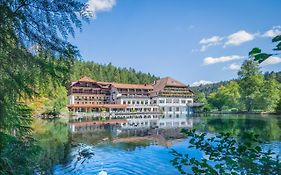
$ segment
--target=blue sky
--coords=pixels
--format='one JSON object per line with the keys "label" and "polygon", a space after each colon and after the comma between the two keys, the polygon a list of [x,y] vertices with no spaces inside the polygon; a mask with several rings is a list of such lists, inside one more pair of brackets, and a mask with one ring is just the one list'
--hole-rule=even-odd
{"label": "blue sky", "polygon": [[[213,82],[232,79],[237,77],[237,70],[241,64],[247,57],[248,52],[254,47],[260,47],[267,51],[271,51],[274,45],[271,42],[271,38],[275,35],[281,33],[281,16],[280,12],[281,4],[281,0],[89,0],[89,10],[93,11],[94,16],[89,24],[85,23],[82,32],[76,34],[76,38],[69,40],[78,47],[84,60],[91,60],[98,63],[107,64],[111,62],[114,65],[120,67],[131,67],[137,70],[154,74],[161,77],[170,76],[183,82],[189,84],[201,81],[208,81]],[[281,58],[277,57],[273,57],[261,67],[263,71],[281,71]]]}

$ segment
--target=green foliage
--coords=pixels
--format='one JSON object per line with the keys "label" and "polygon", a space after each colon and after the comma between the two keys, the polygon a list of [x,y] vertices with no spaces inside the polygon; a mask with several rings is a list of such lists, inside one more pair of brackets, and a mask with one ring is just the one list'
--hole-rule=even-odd
{"label": "green foliage", "polygon": [[238,137],[243,133],[248,132],[252,132],[259,135],[262,140],[269,142],[277,141],[281,139],[281,134],[280,136],[281,129],[281,125],[279,118],[275,116],[271,116],[261,117],[260,115],[256,115],[226,114],[213,114],[209,115],[206,115],[200,118],[200,122],[194,123],[193,128],[199,131],[211,133],[229,133],[233,136]]}
{"label": "green foliage", "polygon": [[210,107],[210,106],[205,96],[205,94],[198,91],[196,91],[195,94],[194,102],[197,103],[202,103],[205,105],[201,108],[196,108],[194,109],[196,113],[197,112],[209,112],[211,110]]}
{"label": "green foliage", "polygon": [[[3,110],[5,110],[1,112],[8,115],[4,118],[1,118],[0,133],[0,174],[31,174],[31,173],[35,167],[34,158],[38,152],[40,148],[35,145],[35,141],[32,137],[32,130],[30,126],[32,121],[31,113],[31,109],[24,104],[20,103],[13,104],[5,99],[4,101],[0,101]],[[7,107],[5,106],[7,102],[10,105]]]}
{"label": "green foliage", "polygon": [[279,35],[275,37],[272,39],[272,42],[277,42],[279,43],[275,46],[277,47],[272,50],[276,51],[280,51],[281,49],[281,35]]}
{"label": "green foliage", "polygon": [[[217,92],[211,93],[208,97],[208,101],[211,105],[212,106],[216,108],[220,111],[222,110],[223,106],[227,105],[226,104],[227,99],[225,97],[221,92],[219,89]],[[225,87],[223,86],[220,89]]]}
{"label": "green foliage", "polygon": [[220,111],[224,108],[222,107],[232,108],[241,106],[240,105],[240,97],[239,86],[237,82],[235,81],[230,81],[226,86],[222,86],[217,90],[219,91],[211,93],[208,97],[208,101],[212,106],[216,108]]}
{"label": "green foliage", "polygon": [[151,84],[152,82],[160,78],[148,73],[137,72],[135,69],[129,68],[130,69],[117,67],[114,66],[110,63],[106,65],[98,64],[91,61],[76,61],[72,70],[70,71],[72,72],[71,79],[73,80],[77,80],[81,78],[83,76],[88,76],[95,80],[100,81],[112,82],[125,83],[134,83],[138,84],[139,83],[143,84],[147,83]]}
{"label": "green foliage", "polygon": [[[260,48],[254,48],[249,52],[249,56],[259,63],[261,63],[267,59],[271,56],[275,55],[279,55],[281,53],[263,53]],[[272,40],[273,43],[277,43],[276,48],[272,49],[275,51],[280,51],[281,49],[281,35],[277,35],[279,36],[274,37]]]}
{"label": "green foliage", "polygon": [[69,143],[70,139],[69,134],[69,130],[68,126],[66,122],[60,119],[50,120],[50,121],[38,119],[36,119],[32,125],[34,132],[34,138],[38,141],[37,143],[40,147],[41,149],[40,154],[35,157],[34,159],[36,159],[37,171],[41,173],[42,174],[48,174],[53,173],[52,171],[52,167],[53,165],[63,163],[69,151],[71,146]]}
{"label": "green foliage", "polygon": [[[2,0],[0,4],[0,101],[0,147],[1,145],[0,153],[1,157],[0,166],[0,174],[32,174],[28,170],[34,167],[33,153],[39,152],[33,150],[34,142],[31,136],[31,109],[21,102],[28,98],[33,98],[39,95],[50,82],[58,85],[65,84],[69,81],[69,69],[73,63],[73,60],[79,55],[76,49],[66,40],[69,34],[74,35],[74,28],[81,28],[81,22],[82,12],[84,8],[84,4],[75,0],[66,0],[58,1],[40,0],[36,1],[28,0]],[[22,151],[26,150],[27,154],[16,151]],[[28,171],[24,173],[24,168]]]}
{"label": "green foliage", "polygon": [[251,112],[256,106],[258,102],[259,98],[261,94],[261,89],[263,85],[263,77],[259,69],[259,67],[257,63],[253,60],[247,60],[242,64],[241,69],[238,73],[240,90],[242,101],[243,102],[245,106],[247,111]]}
{"label": "green foliage", "polygon": [[[263,77],[259,67],[259,63],[261,63],[267,59],[271,56],[276,55],[280,55],[280,53],[263,53],[260,48],[253,48],[249,53],[250,60],[244,61],[241,68],[238,73],[238,80],[234,80],[238,82],[238,86],[234,86],[233,90],[231,87],[232,86],[230,82],[221,82],[210,85],[201,85],[197,87],[193,87],[194,92],[199,91],[209,95],[208,98],[208,102],[214,107],[220,110],[224,108],[231,107],[236,108],[242,111],[245,107],[248,112],[255,110],[266,111],[279,111],[279,104],[277,104],[280,100],[280,96],[277,94],[280,94],[281,72],[266,72]],[[272,43],[277,43],[276,48],[272,49],[275,51],[281,51],[281,35],[272,38]],[[220,84],[228,85],[227,89]],[[237,91],[237,87],[239,88],[239,92]]]}
{"label": "green foliage", "polygon": [[281,93],[280,89],[280,85],[274,78],[270,78],[272,79],[266,80],[264,81],[261,90],[261,94],[258,100],[259,102],[259,108],[264,110],[265,111],[274,111],[280,98],[280,93]]}
{"label": "green foliage", "polygon": [[230,82],[228,81],[220,81],[220,82],[209,84],[202,85],[202,84],[198,86],[191,87],[191,88],[195,93],[197,92],[201,92],[205,94],[207,96],[211,93],[215,92],[217,91],[219,87],[223,85],[224,86]]}
{"label": "green foliage", "polygon": [[275,110],[277,113],[281,113],[281,96],[280,94],[279,100],[276,106]]}
{"label": "green foliage", "polygon": [[254,60],[260,63],[261,63],[271,56],[273,55],[271,54],[263,53],[262,54],[261,49],[257,48],[253,48],[249,53],[249,56],[254,58]]}
{"label": "green foliage", "polygon": [[[216,136],[206,136],[206,133],[199,134],[194,131],[196,130],[183,130],[184,133],[188,135],[189,139],[189,148],[193,148],[202,152],[204,156],[200,159],[192,157],[188,154],[182,154],[172,149],[172,153],[175,157],[171,162],[179,171],[182,174],[227,174],[231,175],[236,174],[278,174],[281,170],[281,163],[279,158],[276,153],[275,153],[270,150],[263,150],[261,146],[262,142],[258,139],[258,135],[254,135],[253,133],[246,133],[240,137],[243,139],[238,140],[233,137],[231,137],[229,133],[222,133]],[[186,171],[190,169],[191,172]]]}

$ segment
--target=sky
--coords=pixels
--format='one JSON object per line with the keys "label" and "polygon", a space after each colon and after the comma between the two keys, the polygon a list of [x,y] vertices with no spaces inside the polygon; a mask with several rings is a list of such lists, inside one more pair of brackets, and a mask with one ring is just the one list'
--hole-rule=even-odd
{"label": "sky", "polygon": [[[70,42],[77,46],[80,51],[83,60],[90,60],[97,63],[106,64],[111,63],[116,66],[121,67],[131,67],[139,71],[153,74],[160,77],[170,76],[186,84],[196,85],[199,83],[208,83],[237,78],[237,72],[244,60],[248,58],[248,52],[255,47],[260,47],[263,51],[272,52],[274,45],[270,40],[275,36],[281,33],[281,0],[88,0],[88,10],[92,12],[92,16],[90,22],[83,25],[82,32],[77,32],[75,38],[70,38]],[[261,65],[262,71],[281,71],[281,56],[270,57],[265,63]]]}

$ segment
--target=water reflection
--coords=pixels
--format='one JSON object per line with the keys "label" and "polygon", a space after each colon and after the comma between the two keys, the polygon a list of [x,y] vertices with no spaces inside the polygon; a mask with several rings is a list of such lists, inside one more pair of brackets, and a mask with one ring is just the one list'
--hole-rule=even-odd
{"label": "water reflection", "polygon": [[229,115],[210,115],[198,118],[199,119],[194,126],[195,129],[205,132],[217,133],[222,132],[226,132],[230,133],[235,136],[240,135],[245,132],[252,132],[260,136],[261,139],[268,142],[275,141],[281,141],[281,116],[267,115],[262,116],[260,115],[233,115],[227,114]]}
{"label": "water reflection", "polygon": [[200,131],[212,133],[229,132],[237,136],[246,131],[252,131],[260,135],[262,139],[268,141],[267,147],[271,148],[280,153],[281,129],[281,118],[275,116],[241,115],[216,115],[195,117],[181,116],[164,116],[160,115],[154,116],[135,115],[106,121],[101,120],[97,121],[71,122],[68,124],[62,121],[45,121],[41,120],[36,123],[36,137],[43,149],[40,157],[38,161],[42,171],[49,173],[60,174],[97,174],[101,167],[101,163],[104,163],[104,168],[111,174],[153,174],[161,172],[161,174],[178,174],[177,170],[172,167],[169,162],[172,158],[169,152],[171,147],[180,150],[187,151],[185,136],[179,132],[183,128],[194,128]]}
{"label": "water reflection", "polygon": [[60,120],[54,119],[56,120],[48,120],[36,119],[33,124],[32,126],[34,130],[35,131],[34,136],[38,143],[36,143],[40,146],[41,150],[39,156],[35,158],[36,160],[37,165],[38,169],[35,171],[39,174],[52,174],[53,172],[53,168],[52,167],[57,164],[65,163],[67,159],[68,154],[70,153],[71,145],[70,146],[71,141],[69,138],[69,132],[66,121]]}

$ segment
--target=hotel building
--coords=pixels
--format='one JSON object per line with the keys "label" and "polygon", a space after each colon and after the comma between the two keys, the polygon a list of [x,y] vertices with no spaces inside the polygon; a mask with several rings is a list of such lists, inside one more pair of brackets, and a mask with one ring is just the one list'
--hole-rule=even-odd
{"label": "hotel building", "polygon": [[[153,90],[153,86],[146,84],[126,84],[103,82],[99,82],[92,79],[88,77],[83,77],[79,80],[71,83],[68,89],[68,105],[69,111],[77,113],[83,113],[106,112],[115,115],[133,114],[146,113],[160,113],[159,106],[151,104],[149,93]],[[89,115],[94,115],[93,113]]]}
{"label": "hotel building", "polygon": [[68,90],[68,105],[69,111],[73,112],[73,113],[94,116],[98,113],[103,112],[115,117],[119,115],[144,114],[161,114],[170,115],[174,114],[179,115],[188,113],[187,108],[188,104],[193,104],[193,93],[188,86],[180,82],[169,77],[164,78],[157,81],[153,84],[125,84],[95,81],[88,77],[82,77],[80,80],[70,83]]}
{"label": "hotel building", "polygon": [[175,115],[183,114],[187,114],[188,112],[188,106],[193,103],[193,100],[194,94],[190,88],[186,85],[170,77],[166,77],[159,80],[154,83],[153,87],[154,87],[153,91],[150,92],[150,96],[152,101],[152,104],[158,105],[163,113],[166,115],[177,114]]}

